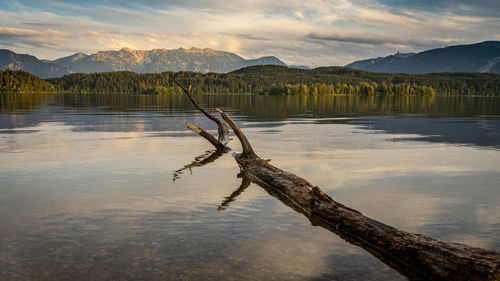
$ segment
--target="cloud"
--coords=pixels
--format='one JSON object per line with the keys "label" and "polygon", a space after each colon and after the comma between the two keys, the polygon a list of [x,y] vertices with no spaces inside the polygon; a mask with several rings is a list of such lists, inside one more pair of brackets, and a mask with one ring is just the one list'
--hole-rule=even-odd
{"label": "cloud", "polygon": [[[260,0],[210,0],[206,1],[196,0],[147,0],[139,2],[129,0],[75,1],[67,2],[53,0],[43,3],[32,0],[7,1],[0,9],[0,27],[18,29],[16,35],[4,32],[0,46],[7,46],[17,52],[24,52],[52,59],[80,51],[87,53],[124,47],[144,49],[206,47],[235,52],[246,58],[273,55],[290,64],[299,64],[312,66],[327,65],[344,65],[354,60],[388,55],[397,51],[412,52],[458,43],[471,43],[499,38],[500,17],[492,14],[477,16],[477,10],[467,12],[471,5],[465,5],[454,8],[444,0],[438,5],[429,4],[426,8],[406,2],[398,4],[392,0],[313,0],[309,1],[283,0],[270,1]],[[499,5],[480,0],[483,6],[493,9]],[[22,30],[30,30],[31,34],[22,34]]]}
{"label": "cloud", "polygon": [[429,47],[434,46],[440,46],[444,45],[460,43],[459,40],[420,39],[422,40],[410,39],[402,39],[391,37],[386,37],[375,34],[371,35],[358,35],[332,34],[316,32],[313,32],[306,35],[307,38],[311,39],[320,40],[324,40],[342,42],[360,44],[379,45],[392,44],[401,45]]}
{"label": "cloud", "polygon": [[440,12],[452,10],[455,14],[461,14],[485,16],[497,16],[500,11],[500,1],[484,0],[469,1],[467,0],[428,0],[410,1],[388,0],[377,0],[377,2],[389,7],[395,7],[414,10]]}
{"label": "cloud", "polygon": [[264,41],[268,41],[273,40],[269,38],[256,35],[248,34],[244,34],[240,33],[234,34],[222,32],[220,34],[238,38],[249,40]]}
{"label": "cloud", "polygon": [[6,41],[14,46],[17,44],[24,44],[31,45],[39,47],[56,48],[63,44],[67,37],[70,36],[70,33],[50,29],[42,32],[38,30],[18,28],[4,27],[0,27],[0,41]]}
{"label": "cloud", "polygon": [[50,23],[38,22],[24,22],[21,24],[25,25],[34,26],[51,27],[58,27],[63,25],[61,24]]}

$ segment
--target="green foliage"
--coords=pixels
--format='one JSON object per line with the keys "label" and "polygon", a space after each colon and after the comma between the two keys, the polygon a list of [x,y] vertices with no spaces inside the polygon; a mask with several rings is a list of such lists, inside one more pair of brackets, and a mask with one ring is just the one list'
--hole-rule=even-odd
{"label": "green foliage", "polygon": [[379,84],[375,82],[370,83],[362,82],[357,85],[350,85],[337,83],[337,85],[321,83],[316,83],[308,85],[303,83],[299,84],[282,84],[274,85],[256,92],[260,94],[273,95],[352,95],[370,96],[379,95],[404,96],[408,95],[425,96],[430,96],[435,95],[435,91],[432,87],[422,86],[418,86],[414,84],[403,83],[397,84]]}
{"label": "green foliage", "polygon": [[0,93],[28,93],[49,92],[54,92],[54,87],[49,83],[36,76],[24,71],[15,71],[6,69],[8,70],[0,70]]}
{"label": "green foliage", "polygon": [[182,94],[183,92],[181,88],[177,86],[167,86],[157,85],[159,86],[144,89],[140,89],[140,93],[143,94]]}
{"label": "green foliage", "polygon": [[[500,75],[496,74],[470,73],[446,73],[419,75],[374,73],[341,67],[323,67],[310,70],[290,68],[281,66],[251,66],[227,74],[213,73],[204,74],[192,72],[179,72],[175,73],[176,78],[185,85],[193,85],[192,93],[252,93],[272,95],[358,95],[365,96],[384,95],[405,96],[410,95],[421,96],[444,95],[500,95]],[[61,78],[47,79],[59,91],[77,93],[129,93],[174,94],[181,93],[179,88],[169,79],[170,72],[160,73],[137,74],[132,72],[111,72],[107,73],[81,74],[70,74]]]}
{"label": "green foliage", "polygon": [[164,85],[169,81],[168,74],[163,74],[159,73],[153,74],[137,74],[133,72],[123,71],[121,72],[110,72],[86,74],[78,73],[66,75],[64,77],[58,78],[47,79],[47,81],[53,84],[59,92],[60,91],[85,94],[90,93],[114,94],[123,93],[143,93],[156,94],[156,87]]}

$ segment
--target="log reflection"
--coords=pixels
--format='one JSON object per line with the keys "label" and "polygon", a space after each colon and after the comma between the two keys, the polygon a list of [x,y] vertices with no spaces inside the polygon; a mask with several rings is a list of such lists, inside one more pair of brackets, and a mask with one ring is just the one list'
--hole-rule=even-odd
{"label": "log reflection", "polygon": [[182,174],[184,174],[184,171],[189,170],[190,174],[192,174],[192,168],[197,167],[201,167],[213,162],[220,158],[225,152],[220,150],[209,150],[204,153],[196,157],[195,158],[190,164],[184,165],[184,167],[174,171],[172,180],[174,182],[179,179],[180,179]]}
{"label": "log reflection", "polygon": [[219,211],[225,210],[229,205],[232,202],[242,193],[247,189],[251,182],[244,174],[245,173],[239,173],[237,177],[242,179],[242,181],[240,185],[237,190],[235,190],[232,194],[227,197],[225,197],[224,201],[219,205],[218,210]]}

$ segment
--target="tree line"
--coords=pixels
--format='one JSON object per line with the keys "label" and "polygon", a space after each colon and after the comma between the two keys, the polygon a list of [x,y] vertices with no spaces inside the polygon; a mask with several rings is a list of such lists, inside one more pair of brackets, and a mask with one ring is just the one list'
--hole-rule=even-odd
{"label": "tree line", "polygon": [[284,94],[289,95],[356,95],[369,96],[380,95],[403,96],[409,95],[422,96],[432,96],[436,94],[435,90],[432,87],[406,83],[390,84],[383,82],[379,84],[375,82],[362,82],[355,85],[337,82],[336,84],[314,83],[308,85],[303,83],[297,84],[284,84],[282,83],[268,87],[255,92],[259,94],[274,95],[280,95]]}
{"label": "tree line", "polygon": [[7,69],[5,70],[0,70],[0,93],[22,93],[45,92],[54,92],[54,86],[46,81],[38,77],[27,72],[21,71],[16,71]]}
{"label": "tree line", "polygon": [[443,73],[419,75],[375,73],[341,67],[324,67],[313,69],[300,69],[269,65],[267,66],[253,66],[223,74],[219,73],[173,72],[139,74],[127,71],[85,74],[78,73],[66,75],[60,78],[45,79],[57,92],[111,94],[109,93],[132,94],[182,94],[181,90],[176,86],[170,78],[171,73],[184,84],[193,86],[193,93],[289,95],[350,95],[373,96],[379,95],[402,96],[412,95],[419,96],[444,95],[474,95],[491,96],[500,95],[500,75],[496,74],[476,73]]}

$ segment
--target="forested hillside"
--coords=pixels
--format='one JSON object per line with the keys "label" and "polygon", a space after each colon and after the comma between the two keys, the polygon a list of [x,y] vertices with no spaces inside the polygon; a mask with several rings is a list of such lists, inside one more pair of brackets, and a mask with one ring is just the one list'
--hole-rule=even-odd
{"label": "forested hillside", "polygon": [[[374,95],[465,95],[500,95],[500,75],[494,74],[468,73],[447,73],[420,75],[374,73],[341,67],[324,67],[310,70],[291,68],[280,66],[252,66],[225,74],[212,73],[204,74],[192,72],[178,72],[174,74],[181,82],[192,85],[194,93],[252,93],[273,95],[278,94],[321,94]],[[169,78],[170,72],[145,74],[138,74],[131,72],[109,72],[107,73],[81,74],[70,74],[61,78],[47,79],[58,91],[84,93],[181,93]]]}
{"label": "forested hillside", "polygon": [[194,72],[160,73],[139,74],[132,72],[111,72],[87,74],[70,74],[60,78],[54,78],[43,80],[27,72],[7,70],[1,71],[1,92],[47,92],[88,93],[107,94],[111,93],[132,94],[181,94],[181,91],[170,78],[173,73],[182,83],[193,86],[192,91],[196,93],[254,94],[277,95],[386,95],[417,95],[421,96],[436,95],[476,95],[489,96],[500,95],[500,75],[496,74],[464,73],[447,73],[420,75],[374,73],[340,67],[324,67],[311,70],[290,68],[279,66],[253,66],[225,74],[212,73],[204,74]]}
{"label": "forested hillside", "polygon": [[0,93],[22,93],[45,92],[53,92],[55,88],[51,84],[34,75],[27,72],[22,71],[4,70],[0,70]]}

